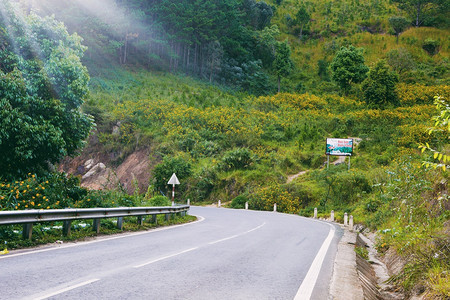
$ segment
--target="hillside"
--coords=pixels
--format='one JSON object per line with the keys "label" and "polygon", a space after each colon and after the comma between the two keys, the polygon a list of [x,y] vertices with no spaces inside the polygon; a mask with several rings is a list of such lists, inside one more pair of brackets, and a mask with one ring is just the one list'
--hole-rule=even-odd
{"label": "hillside", "polygon": [[[371,1],[365,2],[345,0],[334,3],[320,0],[300,2],[288,0],[269,2],[250,0],[209,1],[202,3],[183,1],[173,4],[169,1],[126,1],[100,0],[88,3],[63,0],[45,0],[38,3],[30,2],[29,10],[44,15],[53,15],[66,24],[70,32],[76,32],[84,39],[84,43],[88,48],[83,59],[93,75],[109,73],[110,65],[128,66],[189,75],[200,79],[258,95],[276,92],[276,78],[279,71],[273,62],[280,54],[280,45],[287,40],[292,53],[293,70],[281,76],[283,92],[338,93],[338,88],[331,79],[330,64],[340,47],[351,45],[363,48],[366,64],[370,66],[379,59],[386,59],[392,68],[399,73],[401,82],[418,83],[429,85],[448,84],[448,58],[449,50],[448,29],[449,11],[447,2],[420,2],[424,7],[418,13],[409,1]],[[390,18],[401,18],[397,23],[391,23]]]}
{"label": "hillside", "polygon": [[[230,207],[242,208],[247,200],[251,209],[271,210],[276,202],[279,211],[311,216],[315,206],[322,216],[334,209],[339,220],[348,211],[362,226],[379,232],[379,252],[395,251],[404,259],[405,269],[393,281],[408,295],[424,293],[437,299],[450,296],[448,274],[449,258],[448,143],[449,59],[450,44],[448,2],[426,2],[419,16],[408,1],[298,1],[280,0],[269,2],[249,0],[211,1],[78,1],[44,0],[20,2],[25,11],[54,16],[68,27],[68,33],[57,31],[67,40],[67,49],[77,46],[77,54],[90,73],[89,93],[83,91],[77,103],[96,124],[80,156],[64,158],[58,168],[77,176],[73,178],[41,171],[52,164],[43,159],[39,171],[11,178],[5,176],[1,188],[0,209],[12,209],[143,205],[154,196],[168,193],[167,179],[175,172],[182,183],[177,188],[176,201],[200,204],[231,201]],[[35,72],[43,78],[34,85],[19,84],[22,77],[33,82],[33,72],[16,75],[25,59],[15,59],[9,49],[17,50],[2,13],[0,36],[1,69],[2,98],[9,99],[9,90],[32,95],[36,90],[57,104],[58,88],[47,88],[44,72]],[[326,167],[325,138],[354,138],[355,144],[349,171],[346,162]],[[52,64],[40,63],[32,42],[26,57],[32,71]],[[19,192],[24,180],[40,193]],[[46,28],[62,28],[50,18],[45,20]],[[37,30],[40,35],[49,34],[48,30]],[[81,39],[88,48],[82,53]],[[50,55],[48,61],[62,62]],[[79,188],[77,180],[90,190]],[[59,84],[72,80],[68,75]]]}

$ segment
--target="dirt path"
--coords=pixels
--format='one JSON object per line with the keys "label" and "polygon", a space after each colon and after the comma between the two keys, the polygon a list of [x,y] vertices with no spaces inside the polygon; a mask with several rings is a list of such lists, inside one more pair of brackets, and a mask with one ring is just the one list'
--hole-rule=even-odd
{"label": "dirt path", "polygon": [[290,183],[291,182],[298,177],[306,173],[307,172],[309,171],[307,169],[306,171],[302,171],[298,173],[293,175],[289,175],[287,179],[286,183]]}
{"label": "dirt path", "polygon": [[[286,184],[291,182],[295,179],[304,174],[308,172],[308,170],[304,170],[306,171],[302,171],[296,174],[290,175],[287,178]],[[331,163],[331,164],[335,165],[340,164],[345,162],[346,156],[339,156],[337,160]]]}

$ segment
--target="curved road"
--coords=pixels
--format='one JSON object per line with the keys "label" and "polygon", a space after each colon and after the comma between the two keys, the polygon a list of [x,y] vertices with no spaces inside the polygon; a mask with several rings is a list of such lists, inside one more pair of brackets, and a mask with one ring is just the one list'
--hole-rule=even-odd
{"label": "curved road", "polygon": [[327,299],[336,246],[342,234],[340,228],[327,223],[292,215],[278,213],[198,207],[191,207],[190,214],[198,216],[200,221],[189,224],[78,243],[28,251],[14,252],[0,258],[0,299],[236,299]]}

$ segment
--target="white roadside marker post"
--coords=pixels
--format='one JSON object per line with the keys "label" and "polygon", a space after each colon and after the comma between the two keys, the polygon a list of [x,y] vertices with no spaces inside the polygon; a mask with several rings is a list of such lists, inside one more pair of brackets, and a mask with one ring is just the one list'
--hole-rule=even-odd
{"label": "white roadside marker post", "polygon": [[354,220],[353,222],[353,217],[354,216],[350,215],[350,219],[349,230],[353,231],[353,230],[354,222],[353,224]]}

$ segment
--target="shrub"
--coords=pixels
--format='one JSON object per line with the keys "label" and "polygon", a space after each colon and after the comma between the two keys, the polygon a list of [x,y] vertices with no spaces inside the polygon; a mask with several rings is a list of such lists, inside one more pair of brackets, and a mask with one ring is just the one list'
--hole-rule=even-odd
{"label": "shrub", "polygon": [[159,195],[157,195],[148,200],[148,205],[153,206],[170,206],[171,204],[171,202],[169,198],[165,196]]}
{"label": "shrub", "polygon": [[429,38],[425,40],[422,46],[422,47],[428,54],[432,56],[438,53],[440,49],[440,42]]}
{"label": "shrub", "polygon": [[0,210],[13,210],[36,209],[43,209],[58,208],[73,207],[76,202],[83,199],[87,194],[87,190],[81,187],[78,177],[68,176],[62,173],[52,173],[44,177],[40,177],[30,173],[29,177],[21,181],[5,181],[0,184]]}
{"label": "shrub", "polygon": [[177,177],[180,181],[189,177],[192,173],[192,168],[191,164],[182,157],[167,157],[166,155],[161,163],[157,165],[153,171],[153,175],[154,185],[157,192],[161,191],[165,192],[169,189],[167,183],[174,172]]}
{"label": "shrub", "polygon": [[216,167],[212,167],[210,168],[202,168],[199,174],[196,175],[190,183],[190,188],[187,196],[196,201],[203,201],[207,200],[216,185],[218,180]]}
{"label": "shrub", "polygon": [[240,209],[245,208],[245,203],[248,202],[248,199],[246,195],[242,194],[234,198],[231,202],[231,207],[235,209]]}
{"label": "shrub", "polygon": [[371,193],[372,187],[367,176],[364,172],[351,170],[351,171],[345,170],[347,166],[340,166],[332,167],[323,171],[318,175],[318,179],[323,182],[328,192],[327,193],[323,202],[324,204],[330,199],[334,206],[341,207],[355,202],[361,198],[363,194]]}
{"label": "shrub", "polygon": [[400,103],[405,106],[412,106],[418,104],[433,104],[435,95],[439,95],[445,97],[450,97],[450,86],[446,85],[429,86],[421,84],[398,84],[397,87]]}
{"label": "shrub", "polygon": [[222,169],[227,170],[244,169],[250,167],[253,162],[254,161],[253,156],[250,150],[246,148],[240,148],[228,151],[224,154],[221,164]]}
{"label": "shrub", "polygon": [[398,48],[400,49],[396,49],[390,50],[387,54],[387,61],[390,66],[397,72],[401,74],[407,71],[414,69],[416,64],[413,58],[409,52],[404,48]]}
{"label": "shrub", "polygon": [[291,194],[286,190],[279,185],[273,185],[260,189],[250,196],[249,203],[249,208],[257,210],[264,210],[268,211],[273,210],[274,204],[277,203],[277,211],[281,212],[290,213],[297,213],[299,212],[301,200]]}

